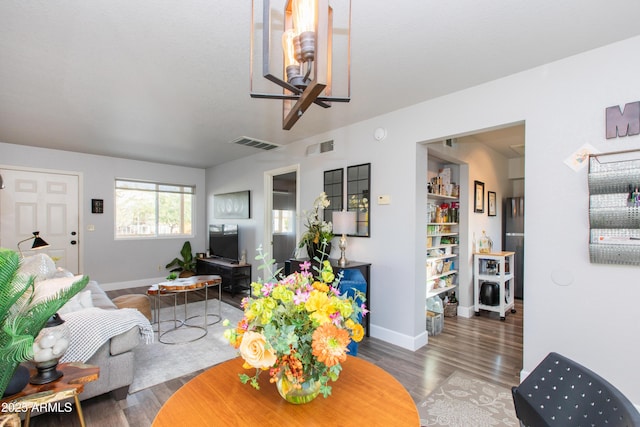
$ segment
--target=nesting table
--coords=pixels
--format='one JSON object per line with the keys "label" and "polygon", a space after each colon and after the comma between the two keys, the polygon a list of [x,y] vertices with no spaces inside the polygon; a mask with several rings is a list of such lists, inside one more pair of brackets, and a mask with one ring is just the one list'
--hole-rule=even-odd
{"label": "nesting table", "polygon": [[[154,323],[156,324],[159,342],[166,344],[177,344],[199,340],[207,335],[207,327],[221,321],[221,302],[222,280],[219,275],[198,275],[155,284],[148,289],[146,293],[154,299],[153,310]],[[203,312],[196,314],[189,314],[188,309],[188,293],[204,289],[205,295]],[[173,319],[160,320],[160,297],[173,297]],[[208,288],[218,286],[218,313],[208,313]],[[199,330],[199,334],[185,338],[179,338],[175,332],[182,328],[191,328]],[[184,314],[180,319],[177,315],[179,299],[184,299]],[[161,326],[163,322],[173,322],[173,326],[164,331]],[[202,319],[202,324],[196,324],[196,319]],[[209,323],[209,317],[216,319]],[[184,298],[179,298],[180,294]]]}

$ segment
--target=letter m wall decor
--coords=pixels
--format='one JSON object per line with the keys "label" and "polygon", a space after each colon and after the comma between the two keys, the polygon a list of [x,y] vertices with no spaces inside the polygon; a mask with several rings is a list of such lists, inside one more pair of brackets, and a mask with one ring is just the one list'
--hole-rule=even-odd
{"label": "letter m wall decor", "polygon": [[614,106],[606,108],[606,139],[635,135],[640,134],[640,101],[627,104],[625,106],[622,113],[619,106]]}

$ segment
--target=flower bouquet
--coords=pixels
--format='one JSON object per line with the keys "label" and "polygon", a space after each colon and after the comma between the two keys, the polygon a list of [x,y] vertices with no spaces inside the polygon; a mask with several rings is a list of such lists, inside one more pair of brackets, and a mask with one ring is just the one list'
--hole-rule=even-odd
{"label": "flower bouquet", "polygon": [[[317,270],[318,276],[314,278],[308,261],[302,265],[302,271],[277,280],[261,281],[252,283],[253,297],[243,298],[244,317],[235,328],[225,330],[225,338],[238,349],[246,369],[255,369],[255,375],[239,374],[241,381],[259,389],[258,377],[263,370],[269,370],[270,382],[275,383],[282,397],[292,403],[307,403],[321,393],[326,397],[332,393],[328,382],[337,380],[342,369],[341,364],[347,357],[347,347],[351,340],[358,342],[363,338],[364,332],[360,320],[367,312],[364,303],[366,297],[359,291],[352,297],[341,295],[338,289],[339,279],[335,277],[329,262],[323,260]],[[257,259],[266,260],[260,249]],[[266,262],[262,267],[270,268],[273,263]]]}
{"label": "flower bouquet", "polygon": [[308,252],[309,258],[313,259],[318,253],[326,252],[326,256],[330,251],[330,243],[334,236],[333,231],[332,223],[322,220],[320,214],[320,209],[324,209],[328,207],[330,203],[325,192],[322,192],[314,201],[312,211],[304,211],[307,229],[303,234],[298,246],[300,248],[306,247]]}

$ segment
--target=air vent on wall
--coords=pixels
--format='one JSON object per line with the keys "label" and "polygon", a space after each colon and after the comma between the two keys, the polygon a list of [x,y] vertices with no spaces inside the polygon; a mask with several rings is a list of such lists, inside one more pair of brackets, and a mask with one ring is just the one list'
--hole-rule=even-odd
{"label": "air vent on wall", "polygon": [[264,150],[271,150],[277,148],[282,146],[280,145],[264,141],[249,137],[243,136],[229,142],[232,143],[237,144]]}
{"label": "air vent on wall", "polygon": [[315,155],[327,152],[334,151],[334,140],[330,140],[320,143],[313,144],[308,146],[306,152],[307,156]]}

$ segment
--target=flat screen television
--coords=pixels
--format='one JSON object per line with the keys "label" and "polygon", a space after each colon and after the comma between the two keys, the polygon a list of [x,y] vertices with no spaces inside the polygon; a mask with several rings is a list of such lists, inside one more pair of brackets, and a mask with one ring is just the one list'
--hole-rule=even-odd
{"label": "flat screen television", "polygon": [[209,241],[210,257],[219,258],[232,262],[238,262],[238,253],[239,243],[238,228],[237,224],[214,224],[209,226]]}

